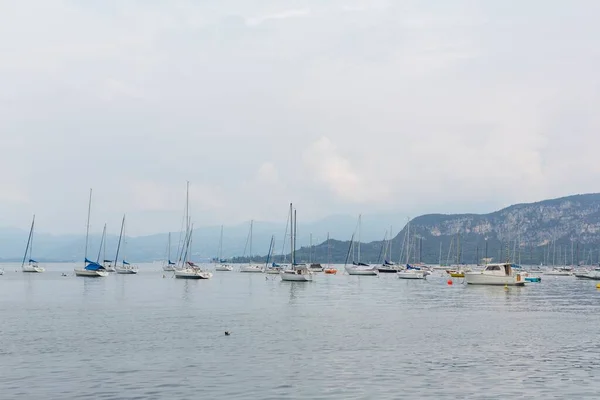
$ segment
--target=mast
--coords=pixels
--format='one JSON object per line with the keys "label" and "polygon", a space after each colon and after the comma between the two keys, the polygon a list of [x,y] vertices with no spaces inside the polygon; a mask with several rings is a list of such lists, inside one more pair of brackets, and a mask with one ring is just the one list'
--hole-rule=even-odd
{"label": "mast", "polygon": [[294,245],[294,263],[296,262],[295,255],[296,250],[297,232],[297,212],[294,208],[294,219],[293,223],[294,229],[294,239],[293,241]]}
{"label": "mast", "polygon": [[329,231],[327,234],[327,265],[329,268],[330,262],[330,242]]}
{"label": "mast", "polygon": [[293,209],[292,203],[290,203],[290,213],[289,211],[290,219],[290,254],[292,267],[293,269],[294,263],[294,249],[293,228],[293,215],[292,211]]}
{"label": "mast", "polygon": [[312,258],[313,248],[312,237],[312,233],[309,233],[310,237],[309,242],[310,242],[309,255],[309,264],[312,264]]}
{"label": "mast", "polygon": [[253,220],[251,220],[250,226],[250,230],[249,247],[249,263],[251,266],[252,262],[252,249],[253,231]]}
{"label": "mast", "polygon": [[358,262],[360,265],[361,261],[361,214],[359,214],[358,229]]}
{"label": "mast", "polygon": [[[105,248],[105,244],[106,228],[106,222],[104,225],[101,241],[97,258],[96,262],[99,263],[100,261],[100,256],[102,252],[103,248]],[[104,253],[103,260],[106,258],[105,255],[105,251]]]}
{"label": "mast", "polygon": [[118,264],[118,259],[120,248],[122,238],[123,234],[124,227],[125,221],[125,216],[124,214],[122,221],[119,238],[116,254],[114,262],[115,268]]}
{"label": "mast", "polygon": [[271,258],[274,247],[274,235],[272,235],[270,243],[269,250],[265,264],[265,268],[268,268],[269,262]]}
{"label": "mast", "polygon": [[410,256],[410,219],[409,217],[407,224],[407,247],[406,262],[407,266],[409,264]]}
{"label": "mast", "polygon": [[222,251],[223,233],[223,225],[221,225],[220,239],[219,246],[218,262],[221,263],[222,255]]}
{"label": "mast", "polygon": [[[87,260],[87,256],[89,239],[88,240],[89,236],[90,216],[91,212],[92,192],[92,188],[90,188],[89,196],[88,211],[86,229],[85,251],[84,256],[84,260]],[[84,261],[84,268],[86,265],[87,261]]]}
{"label": "mast", "polygon": [[393,237],[393,232],[392,228],[393,228],[390,224],[390,231],[389,248],[389,261],[393,263],[392,251]]}
{"label": "mast", "polygon": [[29,252],[29,259],[31,259],[31,250],[32,246],[33,232],[35,219],[35,215],[34,214],[30,230],[30,231],[27,244],[22,263],[22,269],[24,266],[25,262],[27,258],[28,250]]}
{"label": "mast", "polygon": [[171,241],[171,232],[169,232],[168,235],[168,242],[167,255],[167,259],[169,265],[171,263],[170,259]]}

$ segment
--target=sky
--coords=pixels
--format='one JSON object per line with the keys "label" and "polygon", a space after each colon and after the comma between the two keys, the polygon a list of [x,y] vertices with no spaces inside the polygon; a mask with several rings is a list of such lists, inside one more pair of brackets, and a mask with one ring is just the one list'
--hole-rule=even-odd
{"label": "sky", "polygon": [[35,212],[37,230],[58,233],[85,233],[89,188],[93,188],[92,231],[100,231],[105,220],[116,232],[123,212],[128,214],[128,234],[138,235],[179,229],[185,198],[185,181],[191,181],[190,210],[196,225],[234,224],[250,220],[284,221],[291,200],[304,220],[314,220],[333,214],[405,214],[413,217],[423,213],[488,212],[513,204],[578,193],[599,192],[600,101],[600,25],[596,24],[600,3],[594,0],[397,1],[385,0],[222,0],[210,2],[187,0],[19,0],[0,3],[0,225],[27,228]]}

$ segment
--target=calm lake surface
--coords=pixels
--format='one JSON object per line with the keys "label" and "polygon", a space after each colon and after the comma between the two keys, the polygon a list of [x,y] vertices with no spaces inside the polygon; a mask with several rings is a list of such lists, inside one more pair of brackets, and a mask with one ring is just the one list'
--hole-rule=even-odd
{"label": "calm lake surface", "polygon": [[79,278],[72,275],[73,265],[47,264],[45,274],[15,273],[16,264],[4,264],[5,274],[0,277],[0,399],[388,399],[417,398],[421,399],[600,398],[600,294],[595,282],[578,280],[572,277],[547,277],[524,288],[473,287],[460,284],[460,278],[450,287],[439,271],[425,281],[404,281],[392,276],[368,277],[318,275],[313,283],[281,282],[279,276],[218,271],[210,281],[189,281],[164,278],[159,264],[141,264],[138,276],[114,274],[106,278]]}

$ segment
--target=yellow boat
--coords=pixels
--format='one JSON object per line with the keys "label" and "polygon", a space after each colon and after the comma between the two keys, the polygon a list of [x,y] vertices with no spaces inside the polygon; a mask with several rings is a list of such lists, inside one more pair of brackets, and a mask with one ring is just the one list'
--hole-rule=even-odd
{"label": "yellow boat", "polygon": [[455,271],[451,271],[450,273],[449,271],[450,276],[456,278],[464,278],[464,272]]}

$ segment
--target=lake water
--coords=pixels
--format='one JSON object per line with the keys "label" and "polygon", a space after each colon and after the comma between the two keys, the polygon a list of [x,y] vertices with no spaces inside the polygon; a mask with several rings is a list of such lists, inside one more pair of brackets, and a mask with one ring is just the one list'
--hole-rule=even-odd
{"label": "lake water", "polygon": [[281,282],[278,276],[217,271],[210,281],[190,281],[165,278],[158,264],[141,265],[138,276],[112,275],[106,278],[61,277],[61,271],[72,273],[73,265],[48,265],[44,274],[22,274],[13,265],[4,265],[5,273],[0,279],[0,399],[386,399],[417,398],[421,399],[594,398],[600,397],[600,293],[593,282],[567,277],[547,277],[524,288],[474,287],[460,284],[460,278],[450,287],[439,271],[425,281],[403,281],[393,276],[369,277],[318,275],[314,283]]}

